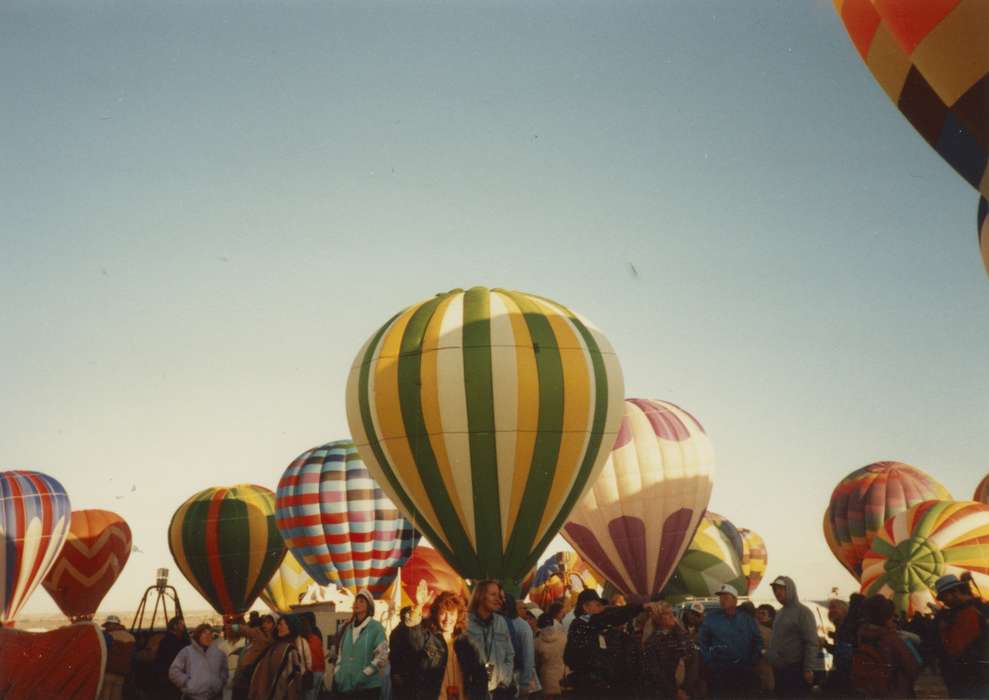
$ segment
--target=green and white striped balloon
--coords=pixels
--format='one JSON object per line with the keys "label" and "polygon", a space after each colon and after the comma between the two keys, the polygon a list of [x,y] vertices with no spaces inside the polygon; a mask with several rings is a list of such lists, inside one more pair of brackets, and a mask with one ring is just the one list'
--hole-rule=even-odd
{"label": "green and white striped balloon", "polygon": [[357,354],[347,387],[347,413],[353,439],[369,471],[404,514],[466,579],[495,578],[510,586],[519,582],[537,560],[603,466],[616,437],[623,410],[623,382],[620,364],[607,339],[591,324],[557,302],[519,292],[475,287],[469,290],[454,290],[405,309],[382,326]]}

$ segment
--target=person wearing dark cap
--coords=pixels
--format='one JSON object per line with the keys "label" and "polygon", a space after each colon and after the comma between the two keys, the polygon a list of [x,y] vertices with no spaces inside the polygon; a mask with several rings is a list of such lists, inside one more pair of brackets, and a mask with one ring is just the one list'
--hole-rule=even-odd
{"label": "person wearing dark cap", "polygon": [[819,647],[816,622],[813,614],[807,606],[800,603],[794,581],[789,576],[778,576],[771,584],[774,595],[781,606],[774,620],[771,640],[766,652],[766,658],[773,667],[776,695],[781,698],[801,698],[809,695],[814,679],[814,666]]}
{"label": "person wearing dark cap", "polygon": [[947,608],[938,615],[940,634],[942,675],[950,697],[955,698],[989,698],[989,612],[989,606],[979,601],[973,594],[968,580],[949,574],[939,578],[935,584],[937,597]]}
{"label": "person wearing dark cap", "polygon": [[739,613],[737,606],[738,593],[734,587],[725,584],[718,591],[720,607],[706,614],[698,635],[698,644],[704,667],[710,697],[748,697],[757,694],[758,680],[755,668],[763,652],[763,638],[753,617]]}
{"label": "person wearing dark cap", "polygon": [[584,589],[578,596],[575,611],[575,618],[569,628],[563,659],[572,672],[570,680],[575,691],[571,698],[598,698],[621,695],[622,690],[613,675],[613,654],[609,651],[605,636],[609,629],[625,625],[641,613],[645,606],[638,604],[607,608],[604,601],[594,589]]}

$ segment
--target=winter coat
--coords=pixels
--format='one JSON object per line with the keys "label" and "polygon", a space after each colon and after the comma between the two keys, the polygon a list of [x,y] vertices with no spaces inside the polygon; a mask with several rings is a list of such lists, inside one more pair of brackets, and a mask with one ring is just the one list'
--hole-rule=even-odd
{"label": "winter coat", "polygon": [[722,609],[715,609],[706,614],[698,632],[697,642],[705,665],[714,672],[720,668],[745,666],[754,667],[760,659],[763,647],[762,635],[754,618],[737,610],[730,618]]}
{"label": "winter coat", "polygon": [[410,645],[409,636],[409,626],[402,622],[393,629],[389,638],[389,658],[393,699],[400,700],[415,698],[413,679],[415,664],[415,653]]}
{"label": "winter coat", "polygon": [[563,658],[567,639],[562,627],[553,626],[541,629],[534,641],[534,652],[539,677],[544,693],[548,695],[561,695],[561,682],[566,673],[566,669]]}
{"label": "winter coat", "polygon": [[334,686],[338,691],[346,693],[379,688],[382,682],[380,672],[388,662],[388,642],[382,624],[371,617],[366,617],[360,625],[348,623],[340,636],[339,646],[334,677]]}
{"label": "winter coat", "polygon": [[[760,687],[763,690],[769,692],[773,691],[775,687],[775,676],[772,666],[764,655],[758,662],[756,670],[759,677]],[[773,632],[773,628],[758,623],[758,628],[763,638],[763,642],[764,648],[768,649],[771,643]]]}
{"label": "winter coat", "polygon": [[772,640],[766,654],[766,658],[776,671],[786,667],[801,664],[803,672],[814,672],[819,643],[817,635],[817,627],[814,616],[810,609],[799,602],[795,583],[788,577],[784,577],[786,592],[782,608],[777,612],[773,624]]}
{"label": "winter coat", "polygon": [[608,608],[595,615],[583,615],[574,619],[569,628],[564,655],[564,663],[571,669],[574,683],[579,692],[588,693],[610,688],[619,680],[614,672],[613,650],[606,645],[602,649],[602,640],[609,629],[622,626],[642,612],[643,606],[638,604]]}
{"label": "winter coat", "polygon": [[258,661],[251,676],[248,700],[297,700],[302,697],[301,679],[304,671],[303,662],[294,639],[281,638],[274,641]]}
{"label": "winter coat", "polygon": [[469,613],[467,635],[480,651],[482,663],[493,663],[494,669],[488,684],[489,690],[493,690],[499,686],[510,687],[514,681],[514,651],[506,619],[501,614],[493,614],[486,622],[473,613]]}
{"label": "winter coat", "polygon": [[194,700],[209,700],[222,692],[228,677],[227,657],[214,641],[206,650],[198,643],[189,644],[177,654],[168,671],[168,676],[173,685],[179,689],[184,696]]}
{"label": "winter coat", "polygon": [[678,689],[682,689],[691,694],[696,679],[697,669],[696,657],[692,641],[686,631],[678,624],[667,630],[653,629],[643,642],[642,671],[643,696],[648,697],[674,698]]}
{"label": "winter coat", "polygon": [[[411,626],[402,625],[396,629],[397,636],[393,636],[395,643],[409,655],[405,662],[408,682],[401,696],[410,700],[436,700],[441,692],[449,657],[447,643],[440,632],[427,623]],[[456,658],[454,662],[459,664],[464,686],[462,693],[463,700],[489,700],[487,673],[477,645],[465,633],[454,637],[453,646]]]}
{"label": "winter coat", "polygon": [[886,697],[893,698],[914,698],[914,683],[919,674],[920,665],[916,657],[896,631],[897,630],[866,623],[860,626],[858,645],[872,645],[878,649],[890,672],[889,691]]}

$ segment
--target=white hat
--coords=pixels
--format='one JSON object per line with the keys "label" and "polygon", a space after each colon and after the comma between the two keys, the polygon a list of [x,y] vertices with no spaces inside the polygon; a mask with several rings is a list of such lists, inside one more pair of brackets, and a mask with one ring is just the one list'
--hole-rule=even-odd
{"label": "white hat", "polygon": [[120,618],[116,615],[110,614],[105,618],[104,625],[109,624],[121,624]]}
{"label": "white hat", "polygon": [[770,583],[771,587],[784,587],[784,588],[788,587],[788,583],[786,578],[783,575],[779,576]]}
{"label": "white hat", "polygon": [[705,610],[704,605],[699,602],[694,602],[690,604],[688,609],[696,613],[700,614],[704,614]]}
{"label": "white hat", "polygon": [[718,595],[723,594],[727,594],[737,599],[738,595],[737,591],[732,585],[724,584],[718,589],[717,593]]}

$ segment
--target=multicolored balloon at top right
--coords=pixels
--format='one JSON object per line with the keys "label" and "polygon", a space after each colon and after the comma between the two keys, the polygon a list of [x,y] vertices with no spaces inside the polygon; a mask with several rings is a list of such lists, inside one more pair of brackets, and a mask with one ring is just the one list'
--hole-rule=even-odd
{"label": "multicolored balloon at top right", "polygon": [[923,138],[971,185],[985,197],[989,195],[989,52],[986,48],[989,31],[989,3],[982,0],[834,0],[835,9],[860,55],[880,85]]}

